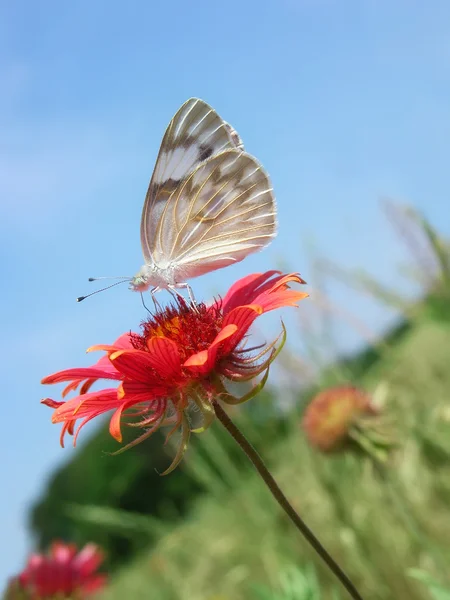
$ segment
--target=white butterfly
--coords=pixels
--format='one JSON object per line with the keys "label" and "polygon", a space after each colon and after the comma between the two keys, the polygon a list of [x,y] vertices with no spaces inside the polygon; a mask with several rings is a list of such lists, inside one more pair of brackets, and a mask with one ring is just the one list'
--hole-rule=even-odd
{"label": "white butterfly", "polygon": [[151,289],[152,293],[165,288],[173,292],[180,288],[187,288],[192,298],[187,280],[242,260],[249,254],[265,247],[276,234],[276,205],[269,177],[255,158],[244,152],[241,140],[236,131],[202,100],[192,97],[182,105],[167,127],[146,196],[141,219],[141,241],[145,264],[131,280],[130,289],[141,292]]}

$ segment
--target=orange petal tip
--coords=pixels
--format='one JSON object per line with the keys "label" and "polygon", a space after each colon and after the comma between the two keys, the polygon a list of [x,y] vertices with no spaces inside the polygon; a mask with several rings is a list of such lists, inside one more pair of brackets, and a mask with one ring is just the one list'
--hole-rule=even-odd
{"label": "orange petal tip", "polygon": [[208,358],[208,353],[205,349],[193,355],[186,360],[183,366],[187,367],[198,366],[202,366],[207,362]]}
{"label": "orange petal tip", "polygon": [[264,309],[261,305],[255,304],[249,304],[251,305],[246,305],[241,308],[247,308],[252,310],[258,314],[259,315],[263,314],[264,313]]}

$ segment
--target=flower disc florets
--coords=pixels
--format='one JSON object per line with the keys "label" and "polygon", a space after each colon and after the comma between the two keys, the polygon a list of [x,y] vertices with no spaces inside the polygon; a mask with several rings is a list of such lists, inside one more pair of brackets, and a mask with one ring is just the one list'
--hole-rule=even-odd
{"label": "flower disc florets", "polygon": [[160,337],[171,340],[176,343],[180,353],[182,363],[190,356],[196,353],[207,349],[221,330],[224,317],[221,310],[221,300],[208,307],[203,303],[197,304],[195,310],[180,298],[175,306],[171,305],[151,316],[141,324],[142,334],[131,334],[131,343],[135,349],[146,351],[149,338]]}

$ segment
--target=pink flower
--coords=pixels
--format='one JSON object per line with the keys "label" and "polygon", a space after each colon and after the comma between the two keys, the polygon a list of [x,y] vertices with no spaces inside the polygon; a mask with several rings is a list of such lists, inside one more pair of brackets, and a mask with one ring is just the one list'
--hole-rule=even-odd
{"label": "pink flower", "polygon": [[[53,423],[63,422],[61,445],[66,433],[74,434],[74,444],[79,431],[88,421],[110,410],[114,410],[110,423],[110,433],[118,442],[122,441],[121,424],[125,414],[135,419],[130,425],[143,428],[144,432],[122,450],[140,442],[162,426],[171,426],[168,436],[180,427],[182,432],[180,449],[167,473],[176,466],[181,458],[191,431],[199,432],[209,426],[214,417],[211,400],[218,398],[231,404],[250,399],[251,393],[238,400],[229,394],[224,385],[226,381],[248,381],[266,370],[276,355],[275,343],[256,348],[245,348],[244,343],[250,326],[261,314],[286,306],[294,306],[308,294],[289,289],[289,283],[305,283],[297,274],[282,275],[275,271],[247,276],[233,285],[224,298],[216,301],[210,306],[201,303],[194,307],[180,301],[175,305],[159,311],[142,324],[141,333],[126,333],[111,345],[99,345],[92,347],[87,351],[102,350],[107,354],[91,367],[64,370],[44,378],[42,384],[69,382],[63,392],[63,398],[71,391],[79,390],[79,394],[70,400],[58,401],[47,398],[42,403],[55,409],[52,418]],[[188,407],[197,406],[203,417],[203,427],[192,430],[188,416]],[[111,380],[119,385],[96,391],[89,391],[93,383],[100,379]],[[75,426],[78,419],[82,420],[75,431]]]}
{"label": "pink flower", "polygon": [[95,544],[88,544],[78,553],[75,545],[55,541],[47,554],[32,554],[24,570],[10,582],[6,598],[11,599],[42,600],[76,597],[78,599],[83,599],[104,587],[107,575],[96,573],[103,559],[103,554]]}

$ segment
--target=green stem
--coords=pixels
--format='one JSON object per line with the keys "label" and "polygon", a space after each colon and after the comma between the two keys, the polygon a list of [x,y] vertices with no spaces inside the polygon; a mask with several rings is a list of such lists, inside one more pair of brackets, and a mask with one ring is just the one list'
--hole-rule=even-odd
{"label": "green stem", "polygon": [[338,579],[354,600],[363,600],[361,596],[349,578],[329,554],[302,519],[293,508],[268,470],[259,454],[221,407],[217,401],[213,401],[213,406],[216,416],[228,432],[240,446],[260,475],[274,497],[296,527]]}

